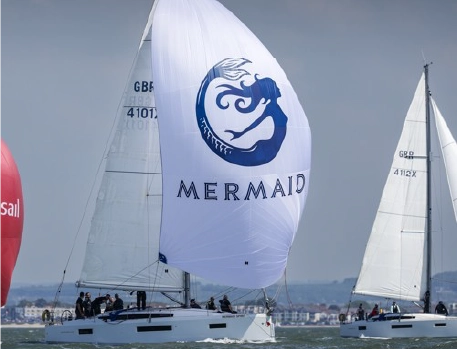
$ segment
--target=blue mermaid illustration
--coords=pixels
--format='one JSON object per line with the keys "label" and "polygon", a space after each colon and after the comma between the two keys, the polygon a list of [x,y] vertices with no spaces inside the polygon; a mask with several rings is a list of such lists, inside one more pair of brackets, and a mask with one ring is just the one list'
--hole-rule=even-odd
{"label": "blue mermaid illustration", "polygon": [[[258,78],[257,73],[254,77],[255,81],[248,86],[242,78],[250,73],[241,67],[247,63],[252,63],[246,58],[226,58],[214,66],[207,74],[203,80],[198,93],[196,103],[196,113],[198,125],[203,139],[213,152],[228,162],[244,166],[256,166],[268,163],[275,158],[286,135],[288,118],[277,103],[277,99],[281,97],[281,93],[274,80],[270,78]],[[255,110],[261,103],[266,105],[262,114],[244,130],[224,130],[232,136],[231,140],[238,139],[261,124],[266,118],[271,117],[274,125],[274,130],[271,138],[258,140],[255,144],[248,148],[238,148],[222,140],[213,130],[209,122],[204,105],[207,90],[211,82],[218,77],[231,81],[241,80],[238,87],[228,84],[221,84],[216,87],[225,89],[216,96],[216,105],[222,110],[233,107],[241,114],[246,114]],[[233,106],[223,100],[225,96],[237,96]],[[248,99],[252,100],[248,105],[244,105]]]}

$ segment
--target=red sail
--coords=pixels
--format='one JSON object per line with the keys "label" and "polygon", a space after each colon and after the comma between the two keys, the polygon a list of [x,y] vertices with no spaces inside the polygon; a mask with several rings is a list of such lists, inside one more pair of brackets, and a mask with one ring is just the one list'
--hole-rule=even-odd
{"label": "red sail", "polygon": [[1,161],[1,306],[5,305],[10,287],[13,270],[15,266],[21,243],[22,237],[24,210],[21,181],[17,166],[11,153],[3,140],[1,140],[1,152],[2,156]]}

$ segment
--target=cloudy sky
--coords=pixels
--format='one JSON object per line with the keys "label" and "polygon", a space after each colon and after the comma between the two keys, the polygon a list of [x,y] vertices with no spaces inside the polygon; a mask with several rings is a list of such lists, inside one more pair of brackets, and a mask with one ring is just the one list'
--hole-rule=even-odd
{"label": "cloudy sky", "polygon": [[[433,61],[430,71],[430,84],[435,99],[455,136],[457,131],[457,2],[453,0],[430,1],[426,0],[221,0],[223,4],[244,22],[260,39],[281,64],[296,91],[309,120],[313,141],[310,190],[305,211],[289,260],[287,272],[289,281],[336,280],[357,276],[373,220],[405,116],[421,73],[424,60]],[[87,231],[76,235],[109,132],[115,115],[153,0],[1,0],[1,135],[10,148],[21,173],[26,211],[22,246],[12,283],[59,282],[74,242],[74,250],[67,272],[66,282],[78,280]],[[457,270],[457,230],[450,208],[444,208],[435,217],[443,231],[437,233],[435,271]],[[448,205],[450,199],[444,193],[441,200]]]}

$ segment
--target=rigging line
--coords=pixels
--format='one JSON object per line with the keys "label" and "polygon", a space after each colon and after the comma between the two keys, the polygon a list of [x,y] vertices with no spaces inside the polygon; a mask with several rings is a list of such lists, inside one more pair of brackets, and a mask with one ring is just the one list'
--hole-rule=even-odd
{"label": "rigging line", "polygon": [[276,302],[279,297],[280,294],[282,290],[283,285],[281,284],[280,286],[279,284],[276,290],[275,294],[271,300],[272,301]]}
{"label": "rigging line", "polygon": [[[112,291],[119,290],[123,290],[122,286],[128,282],[130,280],[134,278],[138,275],[145,270],[149,268],[154,264],[157,263],[157,269],[159,265],[159,260],[156,260],[140,270],[135,274],[126,279],[121,283],[120,283],[117,285],[112,287],[111,289]],[[155,289],[155,285],[152,289],[153,290]]]}
{"label": "rigging line", "polygon": [[437,281],[444,283],[446,283],[457,284],[457,281],[453,281],[444,279],[436,278],[432,278],[432,280]]}
{"label": "rigging line", "polygon": [[287,273],[285,272],[287,272],[285,269],[284,276],[284,281],[286,293],[286,297],[290,308],[294,307],[293,306],[293,303],[292,303],[288,289],[287,278]]}
{"label": "rigging line", "polygon": [[221,291],[221,292],[216,293],[214,296],[214,298],[219,298],[223,296],[221,295],[227,294],[235,290],[237,288],[233,287],[227,287],[226,289]]}
{"label": "rigging line", "polygon": [[[160,261],[158,260],[157,259],[155,274],[153,275],[158,275],[160,265]],[[152,304],[154,297],[154,293],[155,292],[151,291],[151,295],[150,299],[151,299],[150,303]],[[154,282],[154,286],[153,286],[152,290],[154,290],[156,286],[156,282]],[[157,280],[157,277],[154,279]],[[149,275],[151,274],[149,273],[148,273]],[[161,292],[162,294],[164,293],[162,292]]]}
{"label": "rigging line", "polygon": [[[94,192],[95,186],[97,182],[98,175],[100,172],[101,167],[103,163],[104,155],[108,148],[108,141],[107,141],[103,155],[101,160],[100,160],[96,175],[92,184],[88,198],[86,202],[82,217],[79,223],[73,242],[69,255],[66,262],[61,281],[56,292],[54,302],[54,308],[56,307],[58,300],[58,296],[61,290],[65,279],[65,275],[76,245],[77,240],[81,231],[81,229],[86,217],[89,204]],[[114,128],[115,122],[114,122],[111,129],[110,134],[111,135]]]}
{"label": "rigging line", "polygon": [[125,105],[122,107],[127,108],[139,108],[152,109],[156,109],[156,107],[138,105],[134,104],[136,105]]}
{"label": "rigging line", "polygon": [[[83,214],[76,232],[70,252],[68,258],[66,262],[61,281],[56,292],[53,307],[55,308],[65,279],[65,275],[72,256],[75,248],[77,239],[81,231],[82,225],[85,220],[89,203],[93,195],[95,186],[104,160],[108,153],[109,145],[111,141],[114,136],[114,130],[120,116],[120,111],[122,107],[123,101],[122,97],[119,102],[117,107],[115,116],[112,123],[108,138],[107,139],[105,145],[97,170],[96,175],[92,184],[88,198],[84,209]],[[138,56],[139,49],[135,54],[129,70],[128,77],[132,77],[131,76],[136,63]],[[126,91],[127,87],[124,87],[124,92]]]}
{"label": "rigging line", "polygon": [[[88,198],[86,202],[84,210],[78,227],[73,242],[62,276],[61,282],[55,295],[54,305],[54,309],[58,301],[58,296],[61,290],[65,279],[65,275],[76,245],[76,242],[81,232],[82,225],[85,220],[87,213],[88,206],[90,201],[93,196],[94,191],[101,168],[105,158],[107,156],[109,147],[111,140],[114,136],[114,130],[119,118],[120,114],[119,112],[121,108],[122,102],[122,98],[118,104],[116,111],[116,116],[113,120],[109,134],[109,135],[105,143],[105,145],[96,173],[96,175],[93,181]],[[138,53],[136,53],[133,61],[130,68],[128,76],[131,76]]]}
{"label": "rigging line", "polygon": [[352,302],[352,298],[354,293],[355,287],[357,285],[354,285],[352,289],[352,293],[351,291],[350,294],[348,305],[346,312],[346,317],[348,316],[350,308]]}
{"label": "rigging line", "polygon": [[254,289],[252,290],[251,290],[240,296],[239,297],[232,300],[234,302],[239,301],[239,300],[244,298],[251,294],[251,293],[256,292],[257,292],[257,296],[254,298],[258,298],[256,297],[263,291]]}
{"label": "rigging line", "polygon": [[274,308],[270,307],[273,306],[274,302],[269,299],[266,293],[266,289],[264,288],[262,289],[264,298],[264,304],[265,308],[264,311],[267,316],[269,316],[273,313],[274,309]]}
{"label": "rigging line", "polygon": [[150,172],[132,171],[128,171],[110,170],[105,170],[105,173],[113,173],[130,174],[136,174],[149,175],[153,175],[162,174],[159,172]]}
{"label": "rigging line", "polygon": [[164,292],[161,292],[161,294],[170,300],[176,303],[182,305],[180,306],[184,306],[186,304],[182,302],[171,296]]}

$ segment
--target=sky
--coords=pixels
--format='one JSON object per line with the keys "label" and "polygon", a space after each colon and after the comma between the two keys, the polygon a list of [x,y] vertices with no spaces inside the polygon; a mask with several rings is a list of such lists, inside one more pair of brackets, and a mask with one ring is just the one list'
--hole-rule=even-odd
{"label": "sky", "polygon": [[[358,276],[364,251],[408,107],[420,77],[425,60],[433,63],[430,68],[430,86],[434,97],[452,132],[457,136],[457,2],[453,0],[430,1],[426,0],[220,0],[223,4],[251,29],[279,62],[295,90],[308,118],[312,134],[312,157],[309,195],[287,266],[287,281],[292,282],[333,281]],[[13,284],[60,282],[71,252],[65,280],[71,283],[79,278],[87,231],[77,232],[125,85],[153,0],[1,0],[1,136],[14,156],[21,175],[24,196],[25,214],[22,246],[13,276]],[[436,218],[443,230],[434,245],[438,255],[434,260],[434,272],[457,270],[457,227],[450,208],[442,209]],[[446,204],[450,203],[447,192],[441,199]]]}

